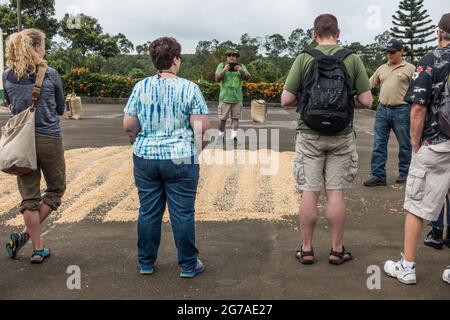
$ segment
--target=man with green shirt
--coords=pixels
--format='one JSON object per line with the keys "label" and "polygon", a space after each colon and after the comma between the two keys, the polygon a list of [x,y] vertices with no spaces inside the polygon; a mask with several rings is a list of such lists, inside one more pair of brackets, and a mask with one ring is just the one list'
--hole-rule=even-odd
{"label": "man with green shirt", "polygon": [[215,80],[220,83],[220,93],[218,110],[218,114],[220,122],[219,133],[219,138],[223,140],[227,120],[231,116],[232,123],[231,124],[232,129],[231,138],[235,140],[237,139],[237,131],[242,111],[243,103],[242,82],[250,80],[250,75],[246,68],[243,64],[238,63],[238,58],[241,56],[237,50],[229,50],[225,55],[227,59],[226,63],[220,63],[217,67],[215,74]]}
{"label": "man with green shirt", "polygon": [[[343,190],[351,187],[357,171],[358,161],[358,155],[356,151],[356,138],[351,124],[342,131],[332,135],[325,135],[313,130],[300,120],[296,141],[296,153],[294,163],[294,173],[298,188],[303,194],[299,212],[300,220],[300,228],[303,240],[303,244],[296,255],[302,264],[314,264],[314,252],[312,244],[313,233],[317,221],[318,211],[318,202],[321,191],[325,188],[327,199],[326,215],[330,226],[332,240],[329,264],[339,265],[352,259],[352,255],[343,247],[343,238],[346,219],[346,206],[343,195]],[[313,57],[307,53],[301,53],[294,62],[286,81],[281,101],[282,106],[291,106],[298,105],[300,96],[305,94],[302,90],[305,80],[314,61]],[[355,54],[350,54],[343,61],[355,91],[355,104],[359,107],[371,108],[372,101],[371,87],[367,73],[362,60]],[[332,55],[343,49],[337,43],[340,33],[336,17],[328,14],[318,16],[314,23],[313,37],[318,45],[316,48],[326,55]]]}

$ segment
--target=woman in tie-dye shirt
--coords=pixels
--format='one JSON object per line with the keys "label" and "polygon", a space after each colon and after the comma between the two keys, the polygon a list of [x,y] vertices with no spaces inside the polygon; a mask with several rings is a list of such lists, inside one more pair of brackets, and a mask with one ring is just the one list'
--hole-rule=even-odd
{"label": "woman in tie-dye shirt", "polygon": [[199,167],[196,156],[204,147],[203,136],[208,127],[208,108],[200,90],[196,84],[176,76],[181,66],[181,46],[175,39],[166,37],[155,40],[150,47],[150,53],[153,63],[158,71],[158,75],[147,78],[136,85],[125,109],[124,128],[133,144],[135,181],[139,192],[140,204],[138,227],[138,258],[142,275],[153,274],[161,235],[161,224],[167,201],[178,254],[178,261],[181,268],[181,277],[191,278],[204,271],[204,266],[198,258],[198,251],[196,247],[195,234],[194,208],[199,176]]}

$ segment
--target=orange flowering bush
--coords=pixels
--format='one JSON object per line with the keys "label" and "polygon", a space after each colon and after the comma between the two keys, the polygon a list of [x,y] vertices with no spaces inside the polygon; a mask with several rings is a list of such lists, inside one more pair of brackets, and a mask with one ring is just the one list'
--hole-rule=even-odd
{"label": "orange flowering bush", "polygon": [[88,68],[77,68],[62,77],[65,92],[70,93],[75,92],[78,96],[99,97],[128,98],[132,91],[135,84],[142,79],[139,78],[127,77],[95,73],[91,73]]}
{"label": "orange flowering bush", "polygon": [[[95,73],[91,73],[89,69],[84,67],[74,69],[69,73],[62,77],[64,88],[66,93],[70,93],[75,92],[78,96],[99,97],[128,98],[132,91],[135,84],[143,78],[127,77]],[[249,83],[243,83],[243,89],[244,101],[248,102],[254,99],[262,99],[268,102],[279,102],[284,84],[282,83]],[[217,101],[220,93],[220,85],[217,83],[213,83],[205,81],[196,81],[204,96],[207,101]]]}
{"label": "orange flowering bush", "polygon": [[243,90],[244,96],[244,100],[249,101],[256,99],[262,99],[267,101],[265,102],[279,102],[280,100],[284,85],[283,83],[268,83],[262,82],[260,83],[245,83]]}

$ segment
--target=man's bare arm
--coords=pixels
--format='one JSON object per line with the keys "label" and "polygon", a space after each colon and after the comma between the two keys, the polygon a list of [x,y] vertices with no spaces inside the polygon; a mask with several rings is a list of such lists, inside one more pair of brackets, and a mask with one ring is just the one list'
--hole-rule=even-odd
{"label": "man's bare arm", "polygon": [[363,93],[362,93],[355,98],[356,108],[364,108],[371,109],[373,104],[373,97],[371,91],[367,91]]}
{"label": "man's bare arm", "polygon": [[229,64],[226,64],[223,70],[215,75],[215,78],[216,82],[221,82],[224,77],[225,73],[230,70],[230,68]]}
{"label": "man's bare arm", "polygon": [[281,97],[281,105],[282,107],[297,106],[298,104],[298,97],[292,93],[286,90],[284,90]]}
{"label": "man's bare arm", "polygon": [[425,121],[427,113],[427,109],[426,106],[418,104],[413,104],[411,108],[411,126],[412,132],[411,143],[413,148],[413,152],[416,153],[418,152],[421,146],[421,141],[424,129]]}

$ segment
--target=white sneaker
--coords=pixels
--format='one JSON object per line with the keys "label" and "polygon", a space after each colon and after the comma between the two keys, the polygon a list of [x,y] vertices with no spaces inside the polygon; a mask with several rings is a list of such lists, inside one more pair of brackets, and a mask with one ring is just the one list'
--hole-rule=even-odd
{"label": "white sneaker", "polygon": [[387,275],[394,278],[397,278],[398,281],[404,284],[411,285],[416,284],[416,266],[410,267],[403,267],[403,263],[404,259],[402,254],[402,259],[397,262],[391,261],[387,261],[384,266],[384,270]]}
{"label": "white sneaker", "polygon": [[449,284],[450,284],[450,267],[449,265],[445,271],[444,270],[443,277],[443,281]]}

